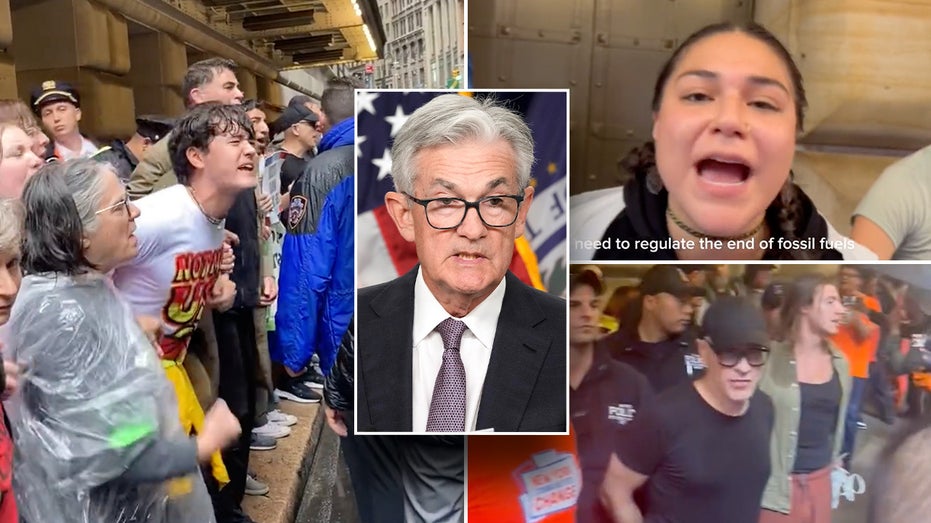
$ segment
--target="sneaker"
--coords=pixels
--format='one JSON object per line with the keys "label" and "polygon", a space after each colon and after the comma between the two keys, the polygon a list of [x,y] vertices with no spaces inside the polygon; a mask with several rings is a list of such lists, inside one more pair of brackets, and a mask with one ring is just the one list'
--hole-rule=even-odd
{"label": "sneaker", "polygon": [[308,387],[322,390],[324,387],[325,377],[313,368],[306,373],[298,378],[302,384]]}
{"label": "sneaker", "polygon": [[256,427],[251,431],[253,435],[270,437],[276,439],[280,439],[286,437],[291,434],[291,429],[289,427],[275,423],[270,420],[262,426]]}
{"label": "sneaker", "polygon": [[254,478],[252,475],[247,475],[245,485],[245,494],[253,496],[262,496],[267,494],[270,490],[268,486]]}
{"label": "sneaker", "polygon": [[283,386],[275,389],[275,393],[280,399],[285,399],[299,403],[319,403],[323,397],[298,381],[291,381]]}
{"label": "sneaker", "polygon": [[277,444],[275,439],[267,436],[262,436],[258,435],[253,432],[251,436],[250,450],[259,451],[272,450],[276,448]]}
{"label": "sneaker", "polygon": [[267,412],[266,417],[268,422],[287,427],[290,427],[296,425],[298,421],[297,417],[283,412],[277,409]]}

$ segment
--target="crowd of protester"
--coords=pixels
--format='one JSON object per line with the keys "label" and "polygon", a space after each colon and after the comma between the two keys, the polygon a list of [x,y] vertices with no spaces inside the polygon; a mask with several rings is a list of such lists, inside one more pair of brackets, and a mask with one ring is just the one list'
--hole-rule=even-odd
{"label": "crowd of protester", "polygon": [[[20,100],[0,100],[0,318],[3,355],[4,422],[0,428],[0,523],[169,521],[235,523],[252,522],[241,507],[244,495],[264,495],[270,489],[249,471],[250,451],[272,450],[299,420],[279,410],[279,402],[320,403],[324,379],[339,348],[311,338],[325,329],[346,331],[353,293],[331,294],[328,305],[348,312],[334,324],[311,311],[314,288],[284,267],[302,268],[307,240],[320,235],[320,206],[334,186],[351,185],[354,83],[340,77],[329,81],[319,100],[296,95],[275,122],[267,122],[264,102],[244,99],[232,61],[214,58],[191,64],[182,84],[187,109],[181,116],[139,115],[134,136],[103,145],[81,131],[81,98],[77,87],[51,78],[34,89],[28,105]],[[345,238],[346,230],[330,228],[329,233]],[[352,277],[352,259],[344,260]]]}
{"label": "crowd of protester", "polygon": [[[642,521],[829,522],[841,496],[851,499],[866,489],[853,461],[857,433],[866,428],[865,412],[890,425],[899,417],[926,419],[931,321],[929,292],[861,265],[840,265],[826,273],[823,266],[783,277],[773,265],[747,265],[738,276],[734,265],[656,265],[642,273],[636,285],[622,285],[610,296],[600,267],[574,265],[570,276],[570,404],[583,483],[577,507],[577,521],[637,522]],[[891,444],[901,462],[873,495],[889,496],[889,485],[900,484],[909,467],[903,451],[919,445],[918,438],[897,437]],[[924,433],[912,428],[908,435]]]}

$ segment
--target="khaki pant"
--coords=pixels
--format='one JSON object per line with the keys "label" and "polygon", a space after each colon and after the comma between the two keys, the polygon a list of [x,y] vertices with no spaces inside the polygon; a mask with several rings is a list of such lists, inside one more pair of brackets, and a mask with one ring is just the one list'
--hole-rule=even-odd
{"label": "khaki pant", "polygon": [[254,311],[254,318],[256,337],[257,356],[256,360],[257,364],[254,378],[257,386],[255,410],[258,422],[268,412],[273,409],[272,402],[272,396],[274,389],[271,363],[268,345],[268,335],[266,317],[267,307],[256,307]]}
{"label": "khaki pant", "polygon": [[832,488],[831,473],[834,467],[833,462],[831,465],[807,474],[792,474],[791,479],[791,505],[789,515],[765,509],[761,511],[760,523],[831,523],[831,516]]}

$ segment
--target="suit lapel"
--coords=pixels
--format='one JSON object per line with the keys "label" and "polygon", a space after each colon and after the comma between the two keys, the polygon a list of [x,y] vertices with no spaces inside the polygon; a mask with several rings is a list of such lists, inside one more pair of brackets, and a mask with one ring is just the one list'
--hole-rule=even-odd
{"label": "suit lapel", "polygon": [[483,388],[476,429],[480,430],[493,427],[498,432],[517,432],[547,353],[552,343],[551,336],[542,333],[534,327],[546,320],[546,316],[524,284],[508,271],[506,289],[497,327],[491,356]]}
{"label": "suit lapel", "polygon": [[366,357],[360,364],[365,377],[364,382],[373,424],[380,431],[399,431],[408,432],[412,430],[412,335],[414,300],[415,269],[388,285],[379,295],[375,296],[369,305],[375,317],[366,327],[369,331],[366,336],[368,344],[374,344],[366,353]]}

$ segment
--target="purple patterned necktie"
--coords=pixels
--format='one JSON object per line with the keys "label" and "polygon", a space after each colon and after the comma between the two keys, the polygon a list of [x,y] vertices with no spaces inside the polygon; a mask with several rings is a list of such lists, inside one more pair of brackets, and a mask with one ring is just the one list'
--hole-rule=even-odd
{"label": "purple patterned necktie", "polygon": [[466,380],[465,370],[459,352],[461,338],[466,328],[464,322],[451,318],[447,318],[434,329],[439,332],[443,340],[444,346],[443,361],[436,380],[432,397],[426,429],[429,432],[463,432],[465,428]]}

